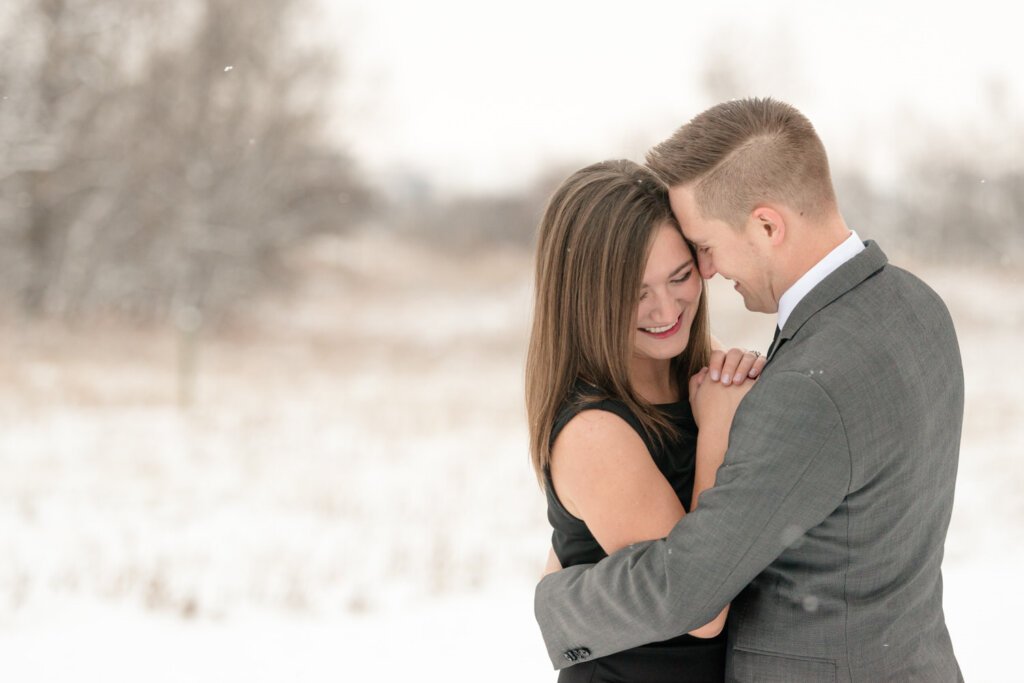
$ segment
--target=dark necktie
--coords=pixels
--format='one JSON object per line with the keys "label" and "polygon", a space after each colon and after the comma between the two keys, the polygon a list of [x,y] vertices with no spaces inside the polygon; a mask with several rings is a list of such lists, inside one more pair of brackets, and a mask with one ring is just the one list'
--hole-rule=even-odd
{"label": "dark necktie", "polygon": [[780,334],[780,327],[776,326],[773,338],[770,346],[766,355],[770,357],[778,341]]}

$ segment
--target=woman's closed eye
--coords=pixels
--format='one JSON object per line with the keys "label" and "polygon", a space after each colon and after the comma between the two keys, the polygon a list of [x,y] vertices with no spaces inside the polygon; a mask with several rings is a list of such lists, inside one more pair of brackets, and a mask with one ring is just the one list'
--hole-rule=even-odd
{"label": "woman's closed eye", "polygon": [[693,269],[689,269],[682,275],[669,281],[673,284],[682,284],[688,281],[693,273]]}

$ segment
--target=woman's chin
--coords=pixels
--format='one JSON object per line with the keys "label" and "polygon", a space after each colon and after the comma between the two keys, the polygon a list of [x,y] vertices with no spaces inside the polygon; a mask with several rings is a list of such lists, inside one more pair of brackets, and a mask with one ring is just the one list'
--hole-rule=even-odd
{"label": "woman's chin", "polygon": [[639,356],[652,360],[671,360],[682,354],[685,350],[687,345],[686,340],[681,345],[662,343],[655,345],[645,345],[637,349]]}

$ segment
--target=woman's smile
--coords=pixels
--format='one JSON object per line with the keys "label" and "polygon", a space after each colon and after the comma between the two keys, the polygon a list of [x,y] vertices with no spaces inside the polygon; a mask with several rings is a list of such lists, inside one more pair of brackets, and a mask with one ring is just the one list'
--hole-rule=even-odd
{"label": "woman's smile", "polygon": [[656,339],[664,339],[672,336],[678,332],[681,326],[683,316],[681,312],[674,323],[665,326],[655,327],[640,327],[639,330]]}

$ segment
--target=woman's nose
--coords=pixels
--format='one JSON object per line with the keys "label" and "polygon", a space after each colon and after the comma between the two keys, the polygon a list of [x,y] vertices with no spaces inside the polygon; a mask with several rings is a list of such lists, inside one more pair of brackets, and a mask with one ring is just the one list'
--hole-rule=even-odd
{"label": "woman's nose", "polygon": [[682,308],[677,299],[667,291],[659,294],[655,297],[653,313],[654,317],[658,318],[659,322],[666,323],[674,322],[681,312]]}

